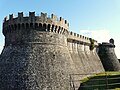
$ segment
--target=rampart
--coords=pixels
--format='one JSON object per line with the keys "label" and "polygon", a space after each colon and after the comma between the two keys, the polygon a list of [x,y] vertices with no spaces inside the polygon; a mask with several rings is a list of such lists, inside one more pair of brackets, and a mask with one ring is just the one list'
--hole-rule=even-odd
{"label": "rampart", "polygon": [[[4,20],[3,27],[3,33],[5,37],[5,46],[2,52],[0,59],[0,75],[3,79],[0,78],[0,85],[1,89],[5,90],[9,89],[24,90],[70,90],[70,80],[69,75],[72,74],[98,73],[104,72],[104,69],[100,60],[96,52],[96,48],[98,45],[97,41],[81,35],[68,31],[69,27],[69,25],[66,20],[64,20],[61,16],[59,20],[56,16],[52,14],[51,17],[47,17],[47,13],[41,13],[41,16],[35,16],[35,12],[29,12],[29,16],[24,16],[23,13],[18,13],[18,17],[13,17],[13,15],[9,15],[9,19],[5,18]],[[86,76],[81,76],[83,77],[76,77],[78,78],[76,79],[85,77]],[[90,50],[90,46],[94,47],[92,48],[94,49]],[[78,84],[80,83],[75,83]]]}

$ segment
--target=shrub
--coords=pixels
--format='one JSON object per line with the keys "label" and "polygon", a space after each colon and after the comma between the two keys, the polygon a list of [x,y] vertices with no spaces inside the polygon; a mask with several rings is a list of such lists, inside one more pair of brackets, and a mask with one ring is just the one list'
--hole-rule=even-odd
{"label": "shrub", "polygon": [[90,42],[91,42],[90,46],[90,50],[93,50],[95,46],[94,41],[94,39],[90,38]]}

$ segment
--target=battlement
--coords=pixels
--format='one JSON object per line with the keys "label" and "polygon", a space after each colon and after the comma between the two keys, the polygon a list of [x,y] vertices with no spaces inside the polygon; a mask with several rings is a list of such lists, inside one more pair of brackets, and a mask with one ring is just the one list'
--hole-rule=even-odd
{"label": "battlement", "polygon": [[[28,16],[24,16],[23,12],[19,12],[17,17],[13,17],[15,16],[13,14],[9,15],[9,20],[6,16],[4,19],[3,28],[3,33],[5,37],[7,37],[8,42],[12,42],[8,40],[10,39],[10,38],[14,36],[14,37],[16,36],[18,38],[19,35],[19,37],[23,38],[21,37],[25,36],[23,34],[27,33],[27,34],[32,31],[34,30],[39,32],[40,31],[52,32],[65,35],[67,37],[67,41],[70,42],[74,43],[78,43],[90,46],[91,44],[90,38],[70,31],[68,31],[69,27],[69,23],[68,25],[67,20],[65,20],[61,17],[58,19],[56,15],[52,14],[51,13],[51,17],[49,17],[48,18],[47,13],[41,13],[41,15],[36,17],[35,12],[29,12],[29,15]],[[98,46],[98,44],[96,40],[94,40],[94,45],[97,46]],[[18,36],[17,36],[17,34],[19,34]],[[15,34],[16,32],[16,35]]]}
{"label": "battlement", "polygon": [[[90,45],[91,44],[90,39],[90,38],[79,34],[75,33],[71,31],[71,33],[69,30],[68,35],[68,41],[73,41],[78,42],[82,44],[85,44]],[[98,44],[96,40],[94,40],[94,45],[97,46],[98,46]]]}
{"label": "battlement", "polygon": [[23,12],[19,12],[17,17],[13,17],[15,16],[13,14],[9,15],[9,18],[5,17],[4,19],[3,28],[3,34],[6,35],[4,34],[11,30],[23,28],[27,28],[31,27],[35,29],[41,28],[45,30],[48,30],[54,32],[52,31],[57,32],[57,30],[60,34],[61,33],[65,31],[68,30],[69,26],[69,23],[61,17],[58,19],[58,17],[56,15],[52,14],[51,13],[51,17],[47,17],[47,13],[42,13],[42,11],[40,16],[36,16],[35,13],[36,12],[29,12],[29,16],[24,16]]}

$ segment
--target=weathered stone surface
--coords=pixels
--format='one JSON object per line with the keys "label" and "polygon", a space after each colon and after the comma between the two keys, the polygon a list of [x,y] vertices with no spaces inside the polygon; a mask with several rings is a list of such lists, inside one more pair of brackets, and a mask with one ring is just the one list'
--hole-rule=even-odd
{"label": "weathered stone surface", "polygon": [[[69,54],[69,52],[66,45],[64,41],[66,40],[65,36],[61,35],[58,35],[54,33],[42,32],[36,32],[36,33],[33,39],[33,42],[27,42],[22,45],[16,45],[6,46],[3,51],[1,55],[2,56],[1,59],[0,66],[2,69],[0,73],[1,78],[0,87],[4,89],[17,89],[22,90],[20,89],[37,90],[45,90],[43,89],[52,90],[69,90],[69,74],[76,73],[77,73],[75,69],[73,64],[74,64]],[[40,38],[39,41],[35,42],[36,38]],[[36,37],[37,35],[42,36],[42,37]],[[43,38],[43,42],[42,40]],[[6,79],[7,77],[7,81]]]}
{"label": "weathered stone surface", "polygon": [[[9,20],[5,19],[3,27],[3,33],[5,37],[5,46],[1,54],[0,61],[0,89],[3,90],[70,90],[70,74],[78,74],[95,73],[104,72],[104,69],[100,60],[96,53],[95,49],[91,52],[89,48],[90,44],[89,38],[82,36],[78,34],[72,33],[67,30],[68,29],[68,25],[61,17],[60,21],[56,21],[56,17],[52,15],[52,19],[51,24],[49,19],[49,18],[46,17],[46,14],[42,14],[41,17],[35,16],[34,17],[34,13],[30,13],[30,17],[23,17],[23,13],[19,14],[17,18],[13,18],[11,15]],[[76,79],[83,78],[83,76],[81,77],[76,77]],[[95,42],[96,47],[97,46],[97,42]],[[55,25],[60,25],[60,27],[58,26]]]}

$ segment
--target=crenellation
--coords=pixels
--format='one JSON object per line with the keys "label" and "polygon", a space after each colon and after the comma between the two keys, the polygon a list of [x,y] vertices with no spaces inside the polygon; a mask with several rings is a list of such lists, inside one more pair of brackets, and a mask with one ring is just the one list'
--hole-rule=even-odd
{"label": "crenellation", "polygon": [[63,19],[64,18],[60,17],[60,21],[63,21]]}
{"label": "crenellation", "polygon": [[9,20],[12,20],[14,18],[13,14],[10,14],[9,16]]}
{"label": "crenellation", "polygon": [[29,17],[35,17],[35,12],[29,12]]}
{"label": "crenellation", "polygon": [[41,17],[40,17],[43,23],[46,23],[47,21],[47,13],[42,13],[41,11]]}
{"label": "crenellation", "polygon": [[76,37],[76,33],[74,33],[75,38]]}
{"label": "crenellation", "polygon": [[85,36],[82,36],[83,40]]}
{"label": "crenellation", "polygon": [[60,19],[60,24],[63,25],[65,24],[65,22],[63,18],[61,16]]}
{"label": "crenellation", "polygon": [[51,18],[53,21],[57,21],[57,16],[53,14],[51,14]]}
{"label": "crenellation", "polygon": [[8,19],[7,15],[4,19],[4,21],[5,23]]}
{"label": "crenellation", "polygon": [[[40,16],[36,16],[35,13],[36,12],[29,12],[29,16],[24,16],[23,12],[19,12],[18,15],[18,17],[14,18],[12,13],[9,17],[9,19],[8,21],[6,17],[4,20],[4,24],[3,27],[4,36],[7,32],[8,34],[8,30],[14,30],[14,31],[25,29],[28,31],[27,29],[34,29],[38,31],[54,32],[55,33],[61,34],[65,34],[69,37],[67,38],[70,39],[78,41],[85,43],[90,43],[90,42],[89,38],[73,32],[68,31],[69,27],[69,22],[68,24],[66,19],[65,21],[61,16],[59,19],[59,21],[56,15],[52,14],[51,13],[51,18],[49,18],[47,17],[47,13],[42,13],[42,11]],[[97,43],[95,40],[95,45],[97,45]]]}
{"label": "crenellation", "polygon": [[[56,17],[53,13],[51,16],[51,18],[49,18],[47,17],[47,13],[42,13],[42,11],[40,16],[36,16],[35,13],[36,12],[29,12],[29,16],[24,16],[23,12],[18,12],[18,17],[15,17],[14,19],[13,14],[9,16],[9,17],[8,21],[6,17],[4,20],[4,27],[8,27],[8,25],[21,24],[19,25],[24,24],[25,26],[27,22],[30,27],[32,24],[32,28],[35,28],[35,23],[38,23],[38,26],[40,22],[42,25],[44,24],[48,25],[49,23],[51,27],[53,24],[55,29],[54,30],[44,30],[47,31],[51,31],[56,32],[56,31],[60,33],[61,35],[61,33],[64,34],[67,29],[68,31],[69,27],[67,21],[65,21],[61,16],[59,20],[58,21],[57,15]],[[53,29],[53,27],[51,28]],[[6,30],[5,32],[7,32]]]}
{"label": "crenellation", "polygon": [[18,12],[18,18],[23,18],[24,14],[23,16],[23,12]]}
{"label": "crenellation", "polygon": [[67,20],[65,20],[65,24],[67,24]]}
{"label": "crenellation", "polygon": [[82,36],[83,35],[80,35],[80,39]]}
{"label": "crenellation", "polygon": [[77,37],[79,37],[79,34],[77,34]]}
{"label": "crenellation", "polygon": [[17,22],[23,22],[23,12],[19,12],[18,15]]}
{"label": "crenellation", "polygon": [[71,30],[70,35],[73,35],[73,32]]}
{"label": "crenellation", "polygon": [[47,13],[42,13],[41,11],[41,17],[43,18],[47,18]]}
{"label": "crenellation", "polygon": [[[90,39],[87,37],[81,35],[73,32],[71,31],[69,31],[68,34],[68,40],[69,38],[68,42],[70,40],[74,40],[81,43],[85,43],[84,44],[89,46],[90,44]],[[93,43],[96,45],[94,46],[98,46],[98,43],[97,42]]]}
{"label": "crenellation", "polygon": [[29,21],[28,19],[29,23],[35,23],[35,12],[29,12]]}

